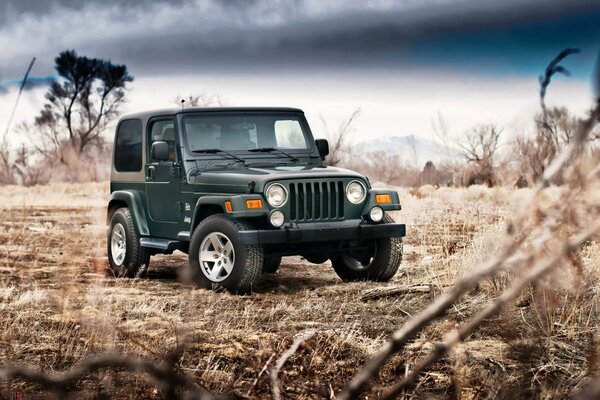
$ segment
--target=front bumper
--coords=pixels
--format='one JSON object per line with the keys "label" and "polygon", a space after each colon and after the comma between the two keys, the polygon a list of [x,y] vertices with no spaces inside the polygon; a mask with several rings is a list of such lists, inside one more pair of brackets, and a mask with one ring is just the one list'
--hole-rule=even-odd
{"label": "front bumper", "polygon": [[373,225],[358,221],[344,221],[324,223],[312,223],[298,224],[285,226],[279,229],[257,230],[251,230],[239,232],[241,243],[247,245],[262,245],[285,244],[319,242],[334,242],[352,240],[361,240],[391,237],[404,237],[406,233],[406,228],[405,224],[390,223]]}

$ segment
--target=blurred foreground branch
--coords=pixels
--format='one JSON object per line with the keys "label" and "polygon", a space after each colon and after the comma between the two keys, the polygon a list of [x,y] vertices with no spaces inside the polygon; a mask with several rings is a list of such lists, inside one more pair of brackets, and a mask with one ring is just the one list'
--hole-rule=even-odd
{"label": "blurred foreground branch", "polygon": [[539,281],[551,272],[563,259],[568,258],[582,245],[596,235],[600,229],[600,223],[596,223],[589,229],[574,236],[555,254],[535,264],[526,276],[507,290],[482,311],[462,325],[443,342],[435,344],[433,350],[411,371],[409,375],[389,390],[381,399],[394,399],[401,390],[415,383],[423,371],[444,356],[448,351],[467,338],[470,334],[476,330],[488,319],[496,315],[507,305],[516,298],[530,284]]}
{"label": "blurred foreground branch", "polygon": [[[214,398],[210,393],[196,384],[194,380],[178,372],[175,367],[181,354],[179,349],[168,355],[165,361],[139,358],[117,353],[108,353],[87,358],[70,370],[56,375],[47,374],[26,366],[10,366],[0,369],[0,380],[10,380],[18,378],[37,384],[54,393],[59,398],[64,398],[67,388],[75,384],[87,375],[96,371],[104,369],[124,369],[130,372],[137,372],[147,374],[155,381],[164,387],[165,399],[186,399],[209,400]],[[178,392],[178,388],[185,388],[185,396],[181,396]]]}

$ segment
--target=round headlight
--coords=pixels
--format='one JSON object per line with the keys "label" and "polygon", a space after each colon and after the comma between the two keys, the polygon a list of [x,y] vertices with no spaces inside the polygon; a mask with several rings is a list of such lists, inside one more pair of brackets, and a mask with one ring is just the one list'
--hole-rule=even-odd
{"label": "round headlight", "polygon": [[269,215],[269,220],[272,226],[277,227],[277,228],[282,226],[284,222],[284,215],[281,211],[277,210],[275,210]]}
{"label": "round headlight", "polygon": [[379,222],[383,219],[384,213],[383,209],[382,208],[378,206],[374,206],[371,210],[369,214],[369,218],[374,222]]}
{"label": "round headlight", "polygon": [[348,184],[346,191],[346,194],[348,199],[351,203],[356,204],[361,203],[365,199],[366,195],[366,190],[363,184],[357,181],[353,181]]}
{"label": "round headlight", "polygon": [[282,185],[278,184],[272,184],[266,191],[266,198],[269,204],[273,207],[281,207],[287,200],[287,191]]}

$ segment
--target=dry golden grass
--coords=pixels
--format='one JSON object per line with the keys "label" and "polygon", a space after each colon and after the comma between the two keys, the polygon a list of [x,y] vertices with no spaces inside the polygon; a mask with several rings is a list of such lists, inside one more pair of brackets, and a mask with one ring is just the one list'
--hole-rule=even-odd
{"label": "dry golden grass", "polygon": [[[0,357],[4,363],[26,363],[44,371],[60,371],[76,365],[87,355],[112,350],[159,360],[180,344],[187,343],[177,366],[213,393],[231,393],[250,398],[268,398],[272,395],[269,373],[277,358],[291,346],[297,333],[314,332],[285,363],[278,375],[284,398],[330,398],[385,341],[390,334],[481,261],[498,252],[509,218],[531,194],[531,190],[473,187],[462,189],[424,187],[414,190],[399,189],[404,209],[393,216],[408,227],[402,271],[389,283],[341,283],[328,264],[311,265],[297,257],[287,258],[276,275],[265,275],[252,295],[236,296],[191,288],[177,281],[177,268],[188,262],[185,254],[153,257],[148,279],[116,280],[105,276],[105,208],[108,192],[106,184],[56,185],[30,188],[0,187]],[[579,253],[579,268],[561,269],[549,279],[523,292],[521,297],[431,368],[407,396],[413,398],[564,398],[580,390],[587,377],[598,372],[598,293],[600,281],[600,244],[590,241]],[[387,365],[363,395],[371,398],[382,393],[383,388],[397,381],[438,341],[500,294],[519,271],[508,271],[484,282],[454,305],[446,315],[427,328]],[[117,370],[94,372],[70,388],[78,398],[161,398],[164,389],[143,375]],[[378,287],[390,287],[398,285],[431,285],[431,292],[408,292],[361,301],[361,294]],[[13,390],[23,390],[26,396],[44,393],[42,386],[16,379],[2,384],[0,395],[7,398]],[[565,189],[549,188],[543,195],[549,204]]]}

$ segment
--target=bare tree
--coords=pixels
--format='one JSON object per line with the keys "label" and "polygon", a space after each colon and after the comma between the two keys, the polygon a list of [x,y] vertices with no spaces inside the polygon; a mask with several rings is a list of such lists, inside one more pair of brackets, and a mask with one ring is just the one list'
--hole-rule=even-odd
{"label": "bare tree", "polygon": [[125,101],[126,85],[134,80],[129,74],[126,66],[113,64],[110,61],[80,56],[73,50],[60,52],[55,61],[55,68],[60,78],[53,82],[46,95],[47,102],[32,125],[22,124],[20,130],[35,134],[29,136],[32,145],[40,154],[50,157],[58,156],[60,161],[66,165],[65,152],[68,150],[78,156],[93,146],[103,145],[102,134],[118,115],[121,107]]}
{"label": "bare tree", "polygon": [[[553,160],[557,153],[561,151],[571,143],[579,125],[579,120],[571,114],[566,107],[552,107],[546,108],[545,113],[538,114],[535,119],[536,127],[536,134],[532,137],[525,135],[517,136],[513,144],[513,154],[517,157],[518,167],[526,177],[530,184],[541,178],[548,163]],[[592,132],[586,140],[593,141],[598,139],[597,133]]]}
{"label": "bare tree", "polygon": [[359,106],[346,118],[339,122],[335,128],[331,129],[326,121],[322,117],[321,120],[329,142],[330,153],[325,162],[328,165],[333,166],[340,165],[343,161],[343,156],[351,154],[351,146],[348,140],[349,135],[353,129],[353,123],[357,120],[361,113],[361,108]]}
{"label": "bare tree", "polygon": [[6,140],[2,140],[0,143],[0,184],[14,184],[14,177],[12,171],[12,165],[11,156]]}
{"label": "bare tree", "polygon": [[494,158],[498,150],[500,136],[503,130],[494,124],[489,123],[477,126],[463,137],[457,140],[457,144],[463,151],[463,155],[473,168],[468,174],[467,185],[476,184],[486,184],[492,187],[496,181],[494,173]]}
{"label": "bare tree", "polygon": [[439,174],[435,165],[432,161],[427,161],[425,165],[421,174],[421,184],[434,185],[439,184]]}
{"label": "bare tree", "polygon": [[[577,130],[578,123],[578,119],[570,114],[569,110],[565,107],[552,107],[547,110],[545,118],[542,113],[536,117],[536,123],[538,132],[542,132],[545,128],[551,139],[559,150],[570,143]],[[590,137],[591,140],[596,138]]]}

